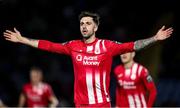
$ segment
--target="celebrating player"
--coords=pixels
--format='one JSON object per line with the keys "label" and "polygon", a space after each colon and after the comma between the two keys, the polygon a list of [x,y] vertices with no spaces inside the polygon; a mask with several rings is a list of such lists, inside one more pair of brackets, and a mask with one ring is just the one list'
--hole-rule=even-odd
{"label": "celebrating player", "polygon": [[12,42],[20,43],[44,50],[61,54],[65,54],[71,56],[74,68],[75,81],[74,86],[74,100],[76,107],[81,106],[86,106],[93,107],[103,106],[110,107],[109,85],[110,83],[110,75],[112,60],[113,56],[120,54],[126,53],[127,52],[140,50],[148,45],[161,40],[164,40],[171,36],[173,29],[168,27],[166,30],[164,25],[155,35],[150,38],[136,41],[135,42],[121,43],[103,39],[98,39],[96,36],[96,31],[98,30],[99,22],[99,18],[100,18],[98,14],[85,11],[79,15],[80,27],[80,31],[82,35],[83,39],[81,40],[75,40],[64,43],[56,43],[45,40],[36,40],[27,38],[21,35],[19,31],[14,28],[14,31],[8,30],[5,31],[4,34],[5,39]]}

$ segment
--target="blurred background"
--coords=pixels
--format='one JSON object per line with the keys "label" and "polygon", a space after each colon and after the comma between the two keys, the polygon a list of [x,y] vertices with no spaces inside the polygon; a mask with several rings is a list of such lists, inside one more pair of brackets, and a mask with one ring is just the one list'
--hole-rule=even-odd
{"label": "blurred background", "polygon": [[[20,44],[12,43],[4,40],[2,33],[7,29],[11,30],[15,27],[20,31],[23,36],[36,39],[44,39],[59,43],[81,38],[79,27],[78,15],[84,10],[90,10],[99,13],[101,17],[100,22],[100,26],[97,35],[98,38],[102,38],[124,42],[134,41],[140,39],[147,38],[155,34],[162,25],[166,25],[166,27],[174,27],[174,32],[172,37],[164,41],[158,43],[138,52],[137,51],[136,60],[137,61],[145,66],[149,69],[150,73],[154,79],[158,92],[155,104],[155,106],[180,106],[180,77],[179,73],[180,59],[180,49],[178,44],[179,38],[179,26],[178,22],[179,16],[178,6],[177,0],[143,0],[145,1],[137,0],[133,1],[129,0],[64,0],[66,1],[58,0],[0,0],[0,30],[1,34],[0,41],[0,99],[8,106],[14,107],[18,104],[18,100],[23,84],[29,81],[29,70],[31,66],[38,66],[44,70],[44,80],[50,84],[51,84],[55,94],[60,102],[60,106],[74,106],[73,99],[73,84],[74,79],[73,66],[70,57],[66,56],[47,52],[36,49]],[[110,88],[111,94],[112,106],[114,106],[116,81],[112,73],[111,85]],[[114,58],[112,69],[121,62],[119,56]]]}

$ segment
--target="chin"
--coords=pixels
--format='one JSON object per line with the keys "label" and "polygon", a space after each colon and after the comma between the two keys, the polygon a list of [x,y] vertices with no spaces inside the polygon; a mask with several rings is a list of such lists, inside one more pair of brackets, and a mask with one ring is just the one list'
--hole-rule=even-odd
{"label": "chin", "polygon": [[127,61],[122,61],[123,64],[127,64],[129,62]]}
{"label": "chin", "polygon": [[83,38],[87,39],[91,37],[88,35],[83,35]]}

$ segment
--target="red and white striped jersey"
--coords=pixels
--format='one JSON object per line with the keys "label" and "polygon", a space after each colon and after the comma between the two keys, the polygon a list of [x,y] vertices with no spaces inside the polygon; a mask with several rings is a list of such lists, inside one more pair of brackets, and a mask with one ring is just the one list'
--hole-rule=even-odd
{"label": "red and white striped jersey", "polygon": [[26,107],[38,108],[39,107],[48,107],[49,103],[49,101],[50,97],[54,95],[52,90],[51,86],[45,83],[41,83],[35,86],[34,86],[30,83],[28,83],[23,86],[23,91],[22,91],[23,93],[26,97],[26,103],[27,103]]}
{"label": "red and white striped jersey", "polygon": [[83,42],[82,40],[75,40],[61,44],[57,43],[53,43],[48,41],[43,40],[39,40],[38,48],[45,50],[62,54],[70,55],[72,59],[73,63],[75,79],[74,90],[74,100],[75,104],[79,106],[92,105],[96,106],[107,103],[107,102],[110,103],[109,89],[110,79],[110,74],[112,61],[112,57],[115,55],[120,54],[134,50],[134,42],[131,42],[122,44],[112,41],[99,39],[95,38],[97,39],[93,42],[88,44]]}
{"label": "red and white striped jersey", "polygon": [[[146,68],[141,65],[137,63],[134,63],[130,69],[125,69],[123,65],[118,65],[114,70],[114,72],[118,81],[118,85],[116,89],[116,106],[119,107],[128,107],[133,108],[140,107],[152,107],[153,104],[155,100],[156,94],[156,88],[152,79]],[[147,95],[147,92],[149,92],[149,96],[145,96]]]}

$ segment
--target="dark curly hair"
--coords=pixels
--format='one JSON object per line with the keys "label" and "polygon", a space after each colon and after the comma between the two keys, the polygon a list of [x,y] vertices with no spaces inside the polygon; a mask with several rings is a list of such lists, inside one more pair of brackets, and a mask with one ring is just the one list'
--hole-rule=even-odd
{"label": "dark curly hair", "polygon": [[92,17],[94,22],[98,25],[100,24],[100,19],[99,21],[100,17],[99,14],[87,11],[82,11],[80,15],[79,16],[79,21],[84,17]]}

